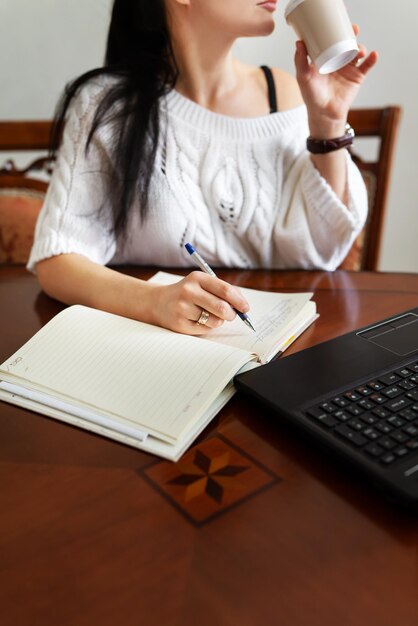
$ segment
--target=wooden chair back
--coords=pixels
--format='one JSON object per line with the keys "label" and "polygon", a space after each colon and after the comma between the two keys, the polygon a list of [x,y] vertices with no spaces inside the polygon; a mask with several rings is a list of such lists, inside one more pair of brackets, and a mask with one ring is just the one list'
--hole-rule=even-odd
{"label": "wooden chair back", "polygon": [[[352,109],[349,114],[349,122],[355,130],[357,138],[372,137],[379,139],[378,157],[373,161],[366,161],[357,154],[354,147],[352,157],[358,166],[365,180],[369,196],[369,215],[365,228],[356,241],[347,257],[341,265],[341,269],[377,271],[378,266],[394,152],[401,112],[400,106],[389,106],[384,108],[368,109]],[[9,222],[12,217],[8,212],[5,226],[1,203],[1,194],[10,189],[30,192],[41,201],[46,192],[53,165],[48,155],[52,126],[52,120],[36,121],[0,121],[0,152],[30,152],[34,151],[43,153],[24,167],[18,168],[12,160],[0,161],[0,262],[17,262],[10,252],[14,247],[21,236],[23,213],[16,215],[15,223],[11,226]],[[27,227],[25,247],[30,249],[30,228],[33,228],[33,214]],[[25,262],[27,250],[18,255],[18,262]],[[43,180],[36,177],[41,173]]]}
{"label": "wooden chair back", "polygon": [[357,239],[346,259],[341,265],[341,269],[377,271],[379,262],[387,204],[387,200],[390,182],[394,153],[401,113],[401,108],[397,106],[388,106],[383,108],[365,109],[352,109],[349,114],[348,121],[355,130],[357,138],[377,138],[379,143],[376,160],[371,161],[365,160],[359,156],[355,149],[356,139],[351,154],[354,161],[360,169],[367,187],[369,199],[369,215],[364,229]]}
{"label": "wooden chair back", "polygon": [[[53,163],[48,155],[52,125],[52,121],[1,121],[0,126],[0,263],[25,263],[32,245],[35,223],[44,198],[52,171]],[[26,165],[18,167],[12,159],[8,158],[2,161],[1,152],[9,153],[18,152],[30,153],[35,152],[40,153]]]}

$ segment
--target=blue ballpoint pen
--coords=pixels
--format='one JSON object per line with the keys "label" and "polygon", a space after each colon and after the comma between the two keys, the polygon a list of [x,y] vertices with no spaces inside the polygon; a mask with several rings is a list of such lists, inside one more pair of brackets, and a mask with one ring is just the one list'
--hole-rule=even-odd
{"label": "blue ballpoint pen", "polygon": [[[213,277],[217,277],[214,271],[194,248],[190,243],[186,243],[185,247],[198,267],[204,272]],[[245,324],[255,332],[255,330],[247,314],[243,313],[232,307],[238,316],[243,320]]]}

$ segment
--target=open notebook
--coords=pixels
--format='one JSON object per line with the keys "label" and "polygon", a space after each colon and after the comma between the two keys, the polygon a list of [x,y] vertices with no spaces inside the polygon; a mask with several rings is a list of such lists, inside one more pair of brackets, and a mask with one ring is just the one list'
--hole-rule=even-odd
{"label": "open notebook", "polygon": [[[241,289],[250,303],[252,320],[257,332],[253,332],[238,318],[204,338],[182,335],[171,331],[79,305],[68,307],[51,320],[14,354],[0,366],[0,399],[35,411],[172,460],[176,461],[234,393],[231,380],[236,373],[247,366],[264,363],[283,350],[318,316],[310,293],[284,294]],[[160,272],[152,280],[163,283],[178,280],[176,276]]]}

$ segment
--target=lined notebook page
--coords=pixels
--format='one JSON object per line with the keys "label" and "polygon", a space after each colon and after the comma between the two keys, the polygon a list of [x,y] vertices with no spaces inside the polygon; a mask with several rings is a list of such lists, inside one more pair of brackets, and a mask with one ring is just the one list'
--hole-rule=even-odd
{"label": "lined notebook page", "polygon": [[[210,335],[203,339],[206,340],[240,348],[257,354],[262,362],[266,362],[275,352],[276,347],[280,348],[281,344],[290,338],[293,328],[298,326],[302,318],[312,321],[316,310],[314,302],[307,305],[313,295],[311,292],[303,293],[287,293],[267,292],[246,288],[239,288],[250,304],[249,315],[256,331],[255,333],[244,324],[241,319],[237,317],[231,322],[226,322],[218,329],[213,330]],[[172,284],[184,277],[160,271],[149,280],[161,284]]]}
{"label": "lined notebook page", "polygon": [[264,294],[251,289],[240,289],[251,304],[250,317],[255,329],[255,333],[248,329],[238,317],[230,323],[226,323],[205,339],[231,346],[239,347],[256,353],[259,357],[261,362],[267,362],[290,338],[294,329],[306,316],[311,322],[316,308],[314,303],[309,300],[312,294],[308,293],[285,294],[268,292]]}
{"label": "lined notebook page", "polygon": [[0,367],[0,378],[35,389],[97,409],[117,420],[118,416],[126,423],[134,423],[149,433],[171,443],[177,440],[189,425],[205,411],[242,365],[252,358],[248,353],[210,342],[202,342],[197,339],[78,305],[66,309],[55,317]]}

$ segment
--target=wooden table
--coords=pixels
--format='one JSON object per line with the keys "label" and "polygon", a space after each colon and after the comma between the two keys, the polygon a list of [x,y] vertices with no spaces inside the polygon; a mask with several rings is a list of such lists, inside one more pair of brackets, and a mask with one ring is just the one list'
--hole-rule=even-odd
{"label": "wooden table", "polygon": [[[258,404],[236,395],[178,464],[171,463],[30,412],[0,402],[0,625],[5,626],[259,626],[418,626],[418,519],[397,511],[363,481],[335,463]],[[314,290],[321,318],[289,349],[289,353],[418,305],[418,274],[224,271],[221,276],[240,285],[268,290]],[[35,279],[20,268],[0,268],[0,359],[1,363],[62,307],[41,293]],[[147,279],[153,270],[125,270]]]}

